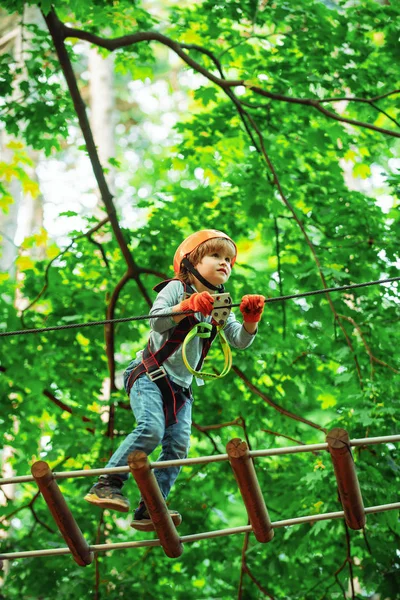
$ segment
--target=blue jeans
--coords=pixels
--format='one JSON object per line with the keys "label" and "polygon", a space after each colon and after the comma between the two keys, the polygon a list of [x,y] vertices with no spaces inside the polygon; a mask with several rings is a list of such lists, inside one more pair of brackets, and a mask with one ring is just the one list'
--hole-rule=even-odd
{"label": "blue jeans", "polygon": [[[125,439],[110,459],[106,466],[107,468],[123,466],[127,465],[127,456],[135,450],[142,450],[149,456],[161,443],[161,452],[157,460],[160,461],[182,459],[187,457],[190,445],[191,419],[193,397],[189,391],[187,400],[177,415],[178,422],[166,428],[162,396],[158,386],[144,374],[134,382],[130,392],[130,404],[138,425]],[[162,469],[154,469],[154,473],[164,498],[166,499],[182,467],[175,466]],[[142,361],[136,360],[131,362],[124,376],[125,384],[130,371]],[[122,479],[126,481],[129,473],[117,474]],[[178,388],[171,382],[172,387]]]}

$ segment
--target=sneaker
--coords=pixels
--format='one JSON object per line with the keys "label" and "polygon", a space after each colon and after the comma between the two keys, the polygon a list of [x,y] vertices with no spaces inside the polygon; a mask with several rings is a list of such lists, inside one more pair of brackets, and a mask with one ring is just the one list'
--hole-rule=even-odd
{"label": "sneaker", "polygon": [[[144,503],[140,503],[139,507],[135,511],[134,515],[134,519],[131,523],[131,527],[138,530],[147,532],[156,530]],[[177,528],[181,524],[182,520],[182,516],[178,512],[174,510],[169,510],[169,513],[174,524]]]}
{"label": "sneaker", "polygon": [[97,483],[93,485],[89,492],[84,497],[85,500],[106,510],[106,508],[122,512],[128,512],[130,507],[129,500],[123,496],[121,489],[123,485],[123,481],[119,477],[111,476],[102,476]]}

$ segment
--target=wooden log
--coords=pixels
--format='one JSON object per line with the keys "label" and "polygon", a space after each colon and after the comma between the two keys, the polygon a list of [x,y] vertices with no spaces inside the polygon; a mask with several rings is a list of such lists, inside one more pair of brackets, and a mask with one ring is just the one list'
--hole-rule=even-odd
{"label": "wooden log", "polygon": [[350,438],[348,432],[341,428],[334,428],[327,434],[326,439],[333,464],[339,491],[339,495],[345,516],[345,520],[350,529],[356,530],[363,529],[366,522],[365,512],[360,488],[350,444]]}
{"label": "wooden log", "polygon": [[255,536],[258,541],[264,543],[271,541],[274,535],[266,505],[259,485],[254,466],[253,461],[249,455],[249,450],[247,444],[239,438],[234,438],[227,444],[226,448],[231,466],[234,472],[248,515]]}
{"label": "wooden log", "polygon": [[147,456],[143,451],[137,450],[128,455],[128,464],[132,474],[135,479],[152,521],[156,532],[166,555],[171,558],[176,558],[182,555],[183,549],[183,545],[172,520],[151,467]]}
{"label": "wooden log", "polygon": [[44,461],[39,461],[34,463],[31,469],[32,474],[41,492],[64,539],[70,549],[76,563],[81,566],[88,566],[93,560],[93,554],[70,510],[62,493],[59,488],[51,470],[48,464]]}

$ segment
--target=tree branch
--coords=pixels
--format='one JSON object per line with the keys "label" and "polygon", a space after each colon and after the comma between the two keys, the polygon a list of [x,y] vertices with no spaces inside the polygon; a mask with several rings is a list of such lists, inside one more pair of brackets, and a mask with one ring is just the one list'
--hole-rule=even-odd
{"label": "tree branch", "polygon": [[306,443],[296,439],[284,434],[270,430],[266,429],[261,429],[261,431],[274,436],[278,437],[282,437],[291,441],[292,441],[297,444],[302,445],[306,445]]}
{"label": "tree branch", "polygon": [[[284,295],[283,289],[282,274],[280,252],[279,231],[277,218],[275,216],[274,219],[275,238],[276,246],[276,252],[278,267],[278,281],[280,296]],[[281,302],[282,312],[282,325],[283,331],[282,336],[284,340],[286,336],[286,307],[285,302]]]}
{"label": "tree branch", "polygon": [[391,95],[400,94],[400,89],[396,89],[381,95],[371,98],[367,99],[356,97],[337,97],[339,98],[332,97],[321,99],[319,103],[330,102],[337,102],[341,101],[367,103],[374,103]]}
{"label": "tree branch", "polygon": [[242,549],[241,562],[241,570],[240,574],[238,590],[238,594],[237,598],[240,600],[243,598],[243,586],[244,574],[247,574],[260,591],[267,597],[271,600],[274,600],[274,597],[265,590],[260,583],[253,574],[247,564],[246,559],[246,553],[248,549],[249,542],[250,532],[246,532],[244,538]]}
{"label": "tree branch", "polygon": [[[65,411],[72,415],[74,414],[72,408],[57,398],[53,393],[48,390],[43,390],[43,395],[47,397],[52,403],[56,405],[64,411]],[[83,422],[92,423],[91,419],[85,416],[81,416]],[[93,428],[86,428],[87,431],[93,434],[95,433],[95,429]]]}
{"label": "tree branch", "polygon": [[243,427],[242,421],[242,417],[237,417],[234,421],[211,425],[202,426],[194,422],[192,422],[193,426],[197,429],[202,432],[204,432],[212,430],[217,430],[225,427],[232,426],[238,426]]}
{"label": "tree branch", "polygon": [[[333,112],[327,110],[321,106],[319,98],[302,98],[290,97],[280,94],[276,94],[255,86],[243,79],[237,80],[226,80],[216,76],[196,61],[183,51],[183,45],[176,42],[164,35],[154,31],[142,32],[110,39],[99,36],[83,30],[68,27],[60,23],[63,38],[72,37],[85,40],[106,49],[110,51],[129,46],[145,41],[157,41],[165,45],[175,52],[188,65],[208,79],[226,91],[227,88],[243,86],[257,94],[278,101],[309,106],[317,110],[329,118],[342,122],[365,128],[394,137],[400,137],[400,133],[375,126],[371,124],[340,116]],[[204,53],[210,54],[209,50],[203,49]],[[200,50],[199,45],[195,49]],[[390,91],[387,95],[394,93]]]}
{"label": "tree branch", "polygon": [[[106,349],[110,379],[110,393],[111,393],[117,390],[115,382],[115,340],[114,335],[115,327],[113,323],[109,323],[104,326]],[[110,320],[114,319],[116,306],[120,293],[128,281],[133,278],[131,271],[128,269],[117,284],[114,289],[106,310],[106,319]],[[112,426],[111,432],[113,430]]]}
{"label": "tree branch", "polygon": [[[243,588],[243,584],[245,569],[245,554],[248,547],[249,541],[249,532],[246,532],[244,538],[242,547],[241,562],[241,567],[239,580],[238,591],[238,597],[237,595],[238,600],[242,599]],[[247,523],[249,524],[249,519]]]}
{"label": "tree branch", "polygon": [[[372,370],[372,363],[376,363],[389,369],[395,373],[400,375],[400,371],[394,368],[385,362],[381,360],[374,356],[371,349],[366,341],[364,336],[360,327],[353,318],[345,315],[338,315],[342,318],[350,322],[355,328],[359,334],[362,341],[370,359],[371,367]],[[371,377],[371,379],[373,375],[373,371]]]}
{"label": "tree branch", "polygon": [[[95,581],[94,600],[100,600],[100,566],[98,558],[98,553],[95,553],[94,557],[95,563]],[[101,513],[97,529],[96,535],[96,539],[95,543],[98,544],[100,543],[102,534],[104,530],[104,511],[101,511]]]}
{"label": "tree branch", "polygon": [[56,52],[63,72],[85,141],[86,147],[91,163],[94,175],[98,185],[101,197],[106,209],[114,234],[131,275],[138,285],[139,289],[149,306],[152,304],[145,288],[141,282],[138,272],[138,267],[129,249],[126,241],[120,228],[116,213],[112,195],[108,187],[105,177],[103,168],[100,161],[86,112],[86,107],[81,96],[69,57],[67,50],[64,44],[66,27],[58,18],[53,8],[47,15],[43,15],[51,35]]}
{"label": "tree branch", "polygon": [[171,277],[166,274],[158,271],[152,270],[154,269],[142,268],[140,266],[139,271],[139,275],[142,274],[148,274],[153,275],[160,278],[160,279],[165,280],[169,279],[169,277]]}
{"label": "tree branch", "polygon": [[326,432],[326,428],[320,426],[313,422],[287,410],[281,407],[265,394],[250,381],[238,367],[234,366],[233,365],[232,369],[244,382],[249,389],[256,394],[270,406],[279,413],[297,421],[299,421],[322,432]]}
{"label": "tree branch", "polygon": [[83,238],[81,237],[86,237],[90,238],[91,235],[99,230],[103,225],[109,221],[109,217],[106,217],[92,228],[90,230],[75,237],[67,247],[59,253],[52,259],[50,261],[46,267],[44,276],[45,278],[45,282],[43,287],[34,300],[26,307],[21,311],[21,321],[24,327],[25,327],[24,319],[23,314],[27,311],[43,296],[48,287],[49,283],[49,271],[52,264],[69,250],[77,240]]}
{"label": "tree branch", "polygon": [[[314,245],[308,235],[303,223],[299,218],[291,203],[285,195],[276,171],[266,151],[262,134],[254,120],[250,115],[249,118],[259,138],[263,156],[272,174],[280,196],[283,202],[292,214],[301,231],[310,250],[317,267],[322,284],[324,288],[328,287],[325,277],[323,273],[322,266],[316,253]],[[339,318],[329,293],[325,293],[330,307],[335,317],[335,323],[337,321],[344,335],[347,343],[352,353],[355,363],[360,383],[361,389],[363,386],[361,371],[358,360],[349,337]]]}

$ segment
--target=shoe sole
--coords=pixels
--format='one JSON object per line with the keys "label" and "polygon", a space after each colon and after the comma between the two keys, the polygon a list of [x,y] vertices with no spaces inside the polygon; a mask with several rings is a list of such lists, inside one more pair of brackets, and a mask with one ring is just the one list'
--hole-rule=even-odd
{"label": "shoe sole", "polygon": [[128,512],[130,507],[121,501],[115,500],[113,501],[109,499],[104,498],[100,498],[94,494],[88,493],[84,498],[84,500],[103,509],[108,509],[117,511],[125,513]]}
{"label": "shoe sole", "polygon": [[[156,531],[153,522],[149,519],[143,519],[141,520],[133,520],[130,525],[133,528],[139,531],[147,532]],[[171,515],[171,518],[176,528],[180,525],[182,521],[182,516],[178,514],[176,515]]]}

